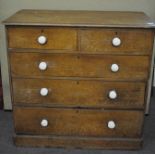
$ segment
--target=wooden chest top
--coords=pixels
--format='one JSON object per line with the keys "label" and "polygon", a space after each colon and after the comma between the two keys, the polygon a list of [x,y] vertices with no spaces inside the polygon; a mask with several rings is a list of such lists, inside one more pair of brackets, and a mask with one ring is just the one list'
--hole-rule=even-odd
{"label": "wooden chest top", "polygon": [[142,12],[125,12],[107,11],[109,12],[103,11],[59,11],[39,10],[22,10],[17,12],[17,13],[6,20],[3,22],[7,25],[36,25],[42,26],[40,25],[47,26],[63,26],[92,27],[119,27],[134,28],[138,27],[139,28],[155,28],[155,23],[151,21],[151,19],[146,15]]}

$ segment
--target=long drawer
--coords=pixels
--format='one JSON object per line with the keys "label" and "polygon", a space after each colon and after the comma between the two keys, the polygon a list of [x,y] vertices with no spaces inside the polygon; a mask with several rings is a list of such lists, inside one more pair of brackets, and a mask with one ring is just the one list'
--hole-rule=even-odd
{"label": "long drawer", "polygon": [[15,130],[17,134],[33,134],[37,135],[39,134],[43,135],[68,136],[74,136],[107,137],[133,137],[135,138],[141,136],[141,129],[143,122],[143,111],[110,111],[92,110],[88,110],[80,109],[82,110],[74,109],[68,109],[44,108],[14,107],[14,114]]}
{"label": "long drawer", "polygon": [[72,107],[92,107],[115,108],[120,108],[124,109],[131,108],[140,108],[140,109],[144,108],[145,83],[139,82],[107,82],[91,80],[64,80],[58,80],[36,79],[18,79],[12,79],[13,91],[13,100],[14,104],[21,105],[32,105],[36,106],[40,104],[40,105],[45,106]]}
{"label": "long drawer", "polygon": [[[15,77],[53,77],[51,76],[60,77],[86,77],[103,78],[107,80],[130,80],[128,81],[135,80],[145,80],[148,78],[149,62],[149,57],[147,56],[125,56],[103,55],[98,55],[76,54],[61,54],[29,53],[25,53],[11,52],[10,54],[11,72],[12,76]],[[43,64],[44,62],[44,66],[40,66]],[[40,68],[42,67],[47,67],[45,68]]]}
{"label": "long drawer", "polygon": [[80,38],[81,51],[86,51],[92,53],[96,53],[115,54],[130,54],[146,55],[150,55],[152,50],[153,35],[152,31],[148,30],[143,30],[145,29],[140,30],[132,29],[83,29],[80,34]]}
{"label": "long drawer", "polygon": [[11,48],[17,48],[36,49],[42,49],[61,50],[77,50],[78,45],[77,44],[77,30],[73,28],[56,28],[38,27],[11,27],[7,29],[8,33],[8,47]]}

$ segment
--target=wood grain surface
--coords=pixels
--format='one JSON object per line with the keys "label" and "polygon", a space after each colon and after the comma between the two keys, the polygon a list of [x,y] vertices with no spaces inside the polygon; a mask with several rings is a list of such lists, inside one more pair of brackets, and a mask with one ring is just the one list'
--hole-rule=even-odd
{"label": "wood grain surface", "polygon": [[51,10],[21,10],[3,22],[6,25],[33,25],[38,26],[42,25],[51,26],[67,26],[98,27],[122,27],[129,28],[127,27],[134,28],[153,28],[155,27],[155,23],[146,15],[142,12],[137,12],[117,11],[86,11],[78,10],[80,11],[62,10],[53,11]]}
{"label": "wood grain surface", "polygon": [[[38,49],[42,49],[65,50],[77,50],[77,33],[76,29],[72,28],[71,29],[67,28],[53,28],[35,27],[11,27],[13,28],[8,28],[8,41],[9,39],[8,46],[10,48],[30,48],[34,49],[34,48]],[[47,38],[47,42],[45,44],[41,45],[39,44],[37,40],[39,36],[44,36]]]}
{"label": "wood grain surface", "polygon": [[[140,109],[144,108],[145,83],[137,82],[108,82],[98,81],[88,80],[90,81],[82,80],[59,80],[33,79],[12,79],[13,89],[13,93],[14,99],[13,101],[15,105],[24,105],[28,106],[31,105],[35,106],[42,105],[40,106],[59,107],[81,107],[101,108],[106,108],[119,109],[117,108],[126,109]],[[116,90],[117,94],[118,94],[118,98],[114,100],[109,99],[108,95],[110,90]],[[47,96],[40,96],[40,88],[47,88],[49,92]]]}
{"label": "wood grain surface", "polygon": [[[15,130],[17,134],[25,134],[44,135],[67,136],[100,137],[128,137],[133,138],[131,137],[137,138],[141,136],[142,127],[143,121],[143,111],[115,111],[117,110],[111,111],[90,110],[78,109],[72,109],[42,108],[36,107],[38,108],[22,107],[14,107],[14,114]],[[113,129],[109,129],[107,125],[110,120],[113,120],[117,126]],[[48,126],[43,128],[40,124],[43,118],[48,120]]]}
{"label": "wood grain surface", "polygon": [[85,148],[92,149],[122,149],[133,150],[137,150],[142,148],[142,142],[143,142],[141,138],[140,139],[124,138],[92,138],[84,137],[58,136],[50,136],[42,135],[38,136],[34,135],[15,135],[14,138],[14,143],[18,146],[23,147],[55,147],[68,148],[87,149]]}
{"label": "wood grain surface", "polygon": [[[11,72],[12,77],[29,77],[27,78],[33,77],[38,78],[43,77],[41,78],[60,77],[79,77],[102,78],[105,80],[109,80],[120,81],[124,80],[129,81],[139,80],[143,81],[147,79],[148,77],[149,68],[150,62],[149,64],[150,58],[147,56],[125,56],[103,55],[98,55],[76,54],[64,54],[30,53],[18,53],[12,52],[8,54],[10,54]],[[47,69],[44,71],[40,71],[39,67],[38,67],[40,62],[46,62],[47,64]],[[111,71],[111,65],[113,64],[118,64],[119,68],[120,68],[118,72],[115,73]]]}
{"label": "wood grain surface", "polygon": [[[100,53],[98,52],[109,54],[131,54],[136,55],[134,54],[143,55],[150,55],[152,50],[153,36],[153,31],[149,30],[131,29],[106,29],[102,28],[104,29],[83,29],[80,33],[80,41],[81,51],[88,51],[91,53]],[[113,38],[114,38],[116,37],[120,38],[121,42],[121,45],[117,47],[113,46],[112,43]]]}

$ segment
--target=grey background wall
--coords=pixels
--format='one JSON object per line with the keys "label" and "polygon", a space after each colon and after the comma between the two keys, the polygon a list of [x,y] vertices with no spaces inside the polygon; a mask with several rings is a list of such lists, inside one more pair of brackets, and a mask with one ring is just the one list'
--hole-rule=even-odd
{"label": "grey background wall", "polygon": [[[40,9],[61,10],[104,10],[109,11],[107,10],[124,11],[142,11],[146,13],[148,15],[155,20],[155,0],[0,0],[0,21],[1,21],[8,17],[17,11],[21,9]],[[0,23],[0,56],[2,71],[3,89],[4,97],[5,109],[11,109],[11,104],[9,87],[8,70],[6,52],[6,46],[4,30],[4,26]]]}

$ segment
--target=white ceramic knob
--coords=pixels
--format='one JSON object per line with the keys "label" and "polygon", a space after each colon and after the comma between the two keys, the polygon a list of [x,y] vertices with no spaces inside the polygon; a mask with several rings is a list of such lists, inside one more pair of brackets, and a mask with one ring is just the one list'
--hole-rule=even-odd
{"label": "white ceramic knob", "polygon": [[40,91],[40,95],[43,96],[47,96],[48,94],[48,89],[46,88],[41,88]]}
{"label": "white ceramic knob", "polygon": [[113,120],[109,120],[111,121],[108,121],[108,128],[110,129],[114,129],[116,126],[115,122]]}
{"label": "white ceramic knob", "polygon": [[42,119],[40,124],[41,124],[42,127],[47,127],[48,125],[48,120],[46,119]]}
{"label": "white ceramic knob", "polygon": [[117,46],[116,47],[121,45],[121,39],[117,37],[116,37],[112,39],[112,42],[113,46]]}
{"label": "white ceramic knob", "polygon": [[42,70],[46,70],[47,68],[47,63],[45,62],[40,62],[39,65],[39,69]]}
{"label": "white ceramic knob", "polygon": [[112,72],[116,72],[120,69],[119,68],[118,64],[112,64],[111,66],[111,70]]}
{"label": "white ceramic knob", "polygon": [[47,42],[47,38],[44,36],[39,36],[38,39],[38,43],[42,45],[46,43]]}
{"label": "white ceramic knob", "polygon": [[109,98],[113,100],[117,98],[117,92],[115,90],[111,90],[110,92],[109,90]]}

